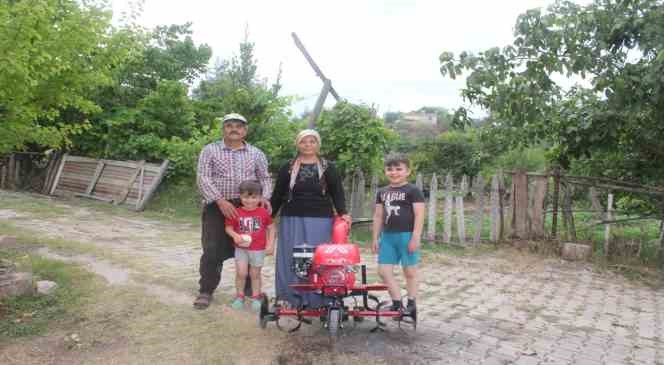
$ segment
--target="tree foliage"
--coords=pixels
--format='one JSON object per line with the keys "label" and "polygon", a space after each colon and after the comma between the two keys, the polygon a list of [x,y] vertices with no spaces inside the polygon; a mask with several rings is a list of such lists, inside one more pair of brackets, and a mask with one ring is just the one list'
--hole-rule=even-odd
{"label": "tree foliage", "polygon": [[[442,74],[453,78],[463,73],[468,75],[462,94],[466,100],[489,111],[495,120],[494,127],[501,129],[511,146],[546,144],[552,147],[551,158],[567,169],[574,160],[601,162],[610,156],[614,169],[602,173],[616,177],[648,183],[657,183],[664,175],[664,126],[661,122],[664,118],[664,7],[662,1],[652,0],[627,1],[611,0],[596,0],[585,7],[568,1],[557,1],[545,11],[537,9],[528,11],[517,18],[514,43],[501,49],[494,48],[475,54],[464,52],[457,57],[449,52],[443,52],[440,57]],[[565,87],[569,80],[577,80],[577,85]]]}
{"label": "tree foliage", "polygon": [[418,146],[412,157],[414,167],[419,172],[445,174],[450,173],[455,176],[467,175],[471,177],[477,175],[480,170],[481,159],[480,148],[477,133],[471,132],[452,131],[441,134],[437,137]]}
{"label": "tree foliage", "polygon": [[293,141],[298,129],[303,127],[302,123],[293,123],[288,108],[292,98],[279,95],[280,85],[279,77],[273,85],[268,85],[266,80],[261,80],[257,72],[258,68],[254,53],[255,44],[248,39],[248,31],[244,39],[240,44],[239,55],[220,62],[193,92],[197,123],[218,133],[220,126],[214,122],[215,118],[231,112],[239,113],[246,117],[249,122],[249,128],[248,141],[260,148],[268,155],[271,169],[276,169],[294,155]]}
{"label": "tree foliage", "polygon": [[319,121],[318,130],[323,138],[322,145],[322,151],[325,157],[335,161],[339,170],[344,174],[348,174],[358,168],[366,172],[371,172],[380,169],[382,165],[382,160],[389,147],[396,138],[395,134],[384,126],[382,119],[376,117],[374,111],[365,105],[356,105],[344,100],[336,104],[331,110],[323,112]]}
{"label": "tree foliage", "polygon": [[[74,0],[25,0],[0,2],[0,149],[0,153],[23,148],[28,142],[51,147],[60,147],[72,144],[69,137],[90,127],[85,117],[100,110],[99,106],[89,97],[95,88],[112,83],[112,70],[129,56],[129,50],[126,46],[126,34],[113,28],[111,24],[111,15],[100,2],[88,1],[82,3]],[[83,116],[71,123],[61,118],[62,110],[73,109]]]}

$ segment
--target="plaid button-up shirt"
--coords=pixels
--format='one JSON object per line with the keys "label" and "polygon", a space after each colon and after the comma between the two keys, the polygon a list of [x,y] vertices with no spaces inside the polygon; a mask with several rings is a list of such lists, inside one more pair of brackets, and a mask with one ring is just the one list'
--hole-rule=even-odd
{"label": "plaid button-up shirt", "polygon": [[206,145],[200,153],[197,171],[197,185],[205,203],[208,204],[221,198],[230,199],[239,197],[239,184],[246,180],[258,180],[263,188],[263,197],[270,199],[272,192],[272,182],[268,170],[268,164],[265,154],[259,149],[245,142],[243,147],[238,149],[230,149],[222,140],[217,142]]}

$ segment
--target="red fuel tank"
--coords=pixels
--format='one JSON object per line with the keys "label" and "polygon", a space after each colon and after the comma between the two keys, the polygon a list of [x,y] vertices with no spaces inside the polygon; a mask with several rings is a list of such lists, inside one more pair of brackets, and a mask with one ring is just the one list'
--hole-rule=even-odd
{"label": "red fuel tank", "polygon": [[333,244],[322,244],[316,247],[313,260],[314,266],[318,266],[323,265],[327,266],[332,265],[355,265],[360,263],[360,251],[358,246],[354,244]]}
{"label": "red fuel tank", "polygon": [[340,244],[349,243],[350,227],[347,221],[343,219],[339,216],[335,216],[333,224],[332,231],[331,243]]}

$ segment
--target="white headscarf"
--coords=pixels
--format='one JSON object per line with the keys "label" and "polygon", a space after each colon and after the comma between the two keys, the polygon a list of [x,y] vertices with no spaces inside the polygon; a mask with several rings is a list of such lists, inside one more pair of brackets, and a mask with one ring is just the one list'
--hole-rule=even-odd
{"label": "white headscarf", "polygon": [[313,136],[316,140],[320,148],[321,144],[321,138],[318,132],[312,129],[305,129],[298,133],[295,140],[296,147],[297,147],[303,138],[309,136]]}
{"label": "white headscarf", "polygon": [[[315,138],[317,142],[320,150],[321,142],[321,138],[318,132],[312,129],[304,129],[296,135],[295,144],[297,148],[302,139],[308,136],[311,136]],[[290,187],[291,192],[295,184],[300,168],[302,162],[298,154],[293,164],[291,171],[290,182]],[[324,171],[320,158],[318,158],[317,163],[319,179],[323,179],[322,178]]]}

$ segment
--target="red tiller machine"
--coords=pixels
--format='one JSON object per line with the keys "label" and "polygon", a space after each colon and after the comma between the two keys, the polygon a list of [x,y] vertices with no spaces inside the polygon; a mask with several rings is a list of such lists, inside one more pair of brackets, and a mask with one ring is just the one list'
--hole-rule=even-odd
{"label": "red tiller machine", "polygon": [[[268,322],[275,322],[278,328],[292,332],[299,330],[303,322],[311,325],[311,318],[319,318],[322,324],[327,327],[329,334],[335,336],[349,321],[354,325],[367,319],[375,319],[377,325],[371,331],[381,330],[387,324],[381,319],[394,318],[400,327],[404,322],[416,329],[417,321],[417,312],[406,312],[403,307],[398,311],[391,310],[391,301],[380,302],[376,296],[370,294],[371,291],[387,291],[387,286],[383,284],[367,284],[366,266],[361,264],[359,245],[349,243],[349,225],[338,216],[334,222],[331,242],[314,247],[307,244],[295,246],[293,250],[292,269],[296,275],[306,282],[289,285],[299,292],[312,292],[322,296],[324,304],[317,308],[311,308],[301,305],[284,307],[275,300],[271,302],[264,296],[259,316],[260,327],[266,328]],[[296,324],[286,328],[280,324],[280,319],[286,318],[295,319]],[[361,283],[357,284],[355,275],[359,265],[361,275]]]}

